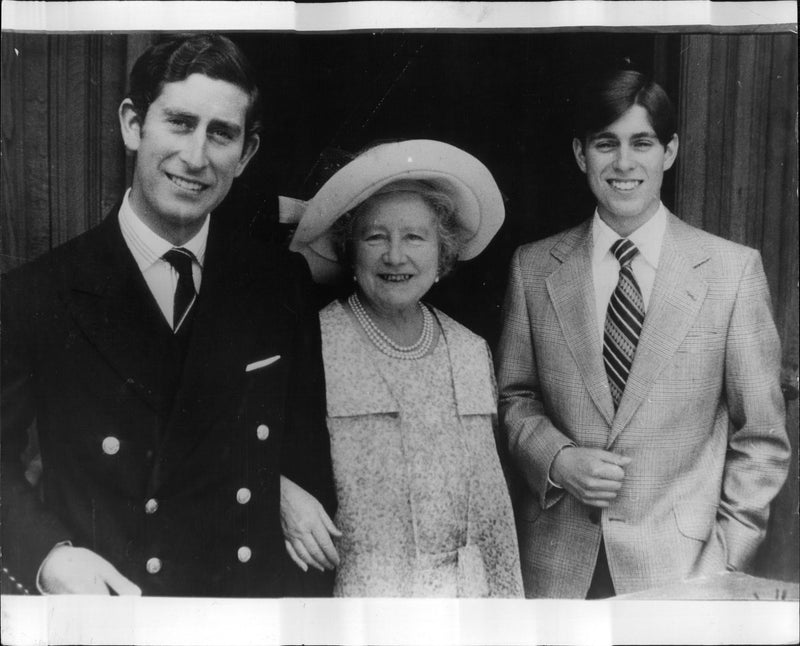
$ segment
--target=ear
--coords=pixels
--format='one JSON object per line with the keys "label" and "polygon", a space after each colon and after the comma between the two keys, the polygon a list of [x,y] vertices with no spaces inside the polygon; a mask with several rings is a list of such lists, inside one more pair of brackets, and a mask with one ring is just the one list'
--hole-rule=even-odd
{"label": "ear", "polygon": [[677,133],[676,132],[665,147],[665,153],[663,169],[665,171],[672,167],[677,156],[679,142]]}
{"label": "ear", "polygon": [[248,138],[245,141],[241,157],[236,167],[235,177],[239,177],[257,151],[260,145],[260,137],[257,135],[253,135]]}
{"label": "ear", "polygon": [[572,143],[573,151],[577,164],[582,172],[585,173],[587,169],[585,156],[582,141],[576,137],[574,138]]}
{"label": "ear", "polygon": [[126,149],[131,152],[137,152],[141,139],[142,120],[140,116],[136,111],[131,100],[127,98],[122,101],[119,108],[118,114],[122,136]]}

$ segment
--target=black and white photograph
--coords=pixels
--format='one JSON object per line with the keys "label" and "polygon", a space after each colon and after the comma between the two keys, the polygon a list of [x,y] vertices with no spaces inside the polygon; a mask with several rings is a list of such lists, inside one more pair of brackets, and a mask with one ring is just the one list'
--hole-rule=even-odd
{"label": "black and white photograph", "polygon": [[800,639],[800,528],[798,520],[798,85],[796,3],[413,2],[3,2],[0,251],[1,608],[3,644],[453,644],[792,643]]}

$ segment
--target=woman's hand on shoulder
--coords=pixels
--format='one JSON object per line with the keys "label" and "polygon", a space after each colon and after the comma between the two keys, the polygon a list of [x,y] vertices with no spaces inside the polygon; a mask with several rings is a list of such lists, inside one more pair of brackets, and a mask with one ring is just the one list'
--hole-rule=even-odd
{"label": "woman's hand on shoulder", "polygon": [[309,566],[313,567],[321,571],[334,569],[339,563],[339,556],[331,537],[340,537],[341,533],[316,498],[285,476],[281,476],[281,523],[287,552],[292,559],[303,571],[307,571]]}

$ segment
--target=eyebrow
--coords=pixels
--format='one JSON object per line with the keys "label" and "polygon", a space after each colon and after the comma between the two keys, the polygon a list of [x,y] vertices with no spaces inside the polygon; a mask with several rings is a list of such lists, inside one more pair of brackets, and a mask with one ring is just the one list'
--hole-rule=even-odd
{"label": "eyebrow", "polygon": [[189,120],[194,122],[198,122],[198,117],[194,114],[177,109],[163,108],[163,112],[165,116],[170,117],[178,117]]}
{"label": "eyebrow", "polygon": [[[619,138],[617,134],[609,131],[603,131],[589,136],[587,140],[592,141],[600,139],[613,139],[618,140]],[[642,131],[631,135],[629,139],[653,138],[657,138],[657,134],[653,131]]]}

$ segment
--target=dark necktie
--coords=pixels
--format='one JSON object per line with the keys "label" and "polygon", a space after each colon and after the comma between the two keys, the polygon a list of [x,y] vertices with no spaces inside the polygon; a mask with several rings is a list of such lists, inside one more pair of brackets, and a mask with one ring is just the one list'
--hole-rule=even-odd
{"label": "dark necktie", "polygon": [[641,332],[645,313],[642,295],[631,269],[631,262],[638,253],[636,246],[627,239],[619,239],[610,247],[620,264],[619,280],[608,306],[605,324],[603,356],[615,410],[619,405],[630,371]]}
{"label": "dark necktie", "polygon": [[177,331],[186,314],[191,307],[196,297],[192,268],[194,256],[191,252],[183,248],[173,248],[162,256],[178,273],[178,280],[174,296],[173,321],[173,331]]}

